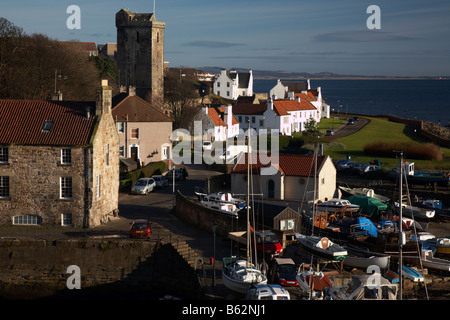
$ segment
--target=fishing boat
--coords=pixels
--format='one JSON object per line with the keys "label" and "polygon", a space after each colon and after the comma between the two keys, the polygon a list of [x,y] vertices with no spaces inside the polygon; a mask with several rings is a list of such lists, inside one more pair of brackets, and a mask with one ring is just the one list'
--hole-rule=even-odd
{"label": "fishing boat", "polygon": [[425,200],[420,200],[414,203],[415,206],[423,208],[430,209],[435,211],[435,215],[445,218],[450,218],[450,210],[444,208],[442,202],[442,201],[434,199],[423,199]]}
{"label": "fishing boat", "polygon": [[354,275],[348,285],[330,288],[328,292],[329,298],[332,300],[396,300],[398,293],[398,284],[393,284],[379,274],[375,273],[370,275]]}
{"label": "fishing boat", "polygon": [[227,215],[231,216],[233,218],[238,219],[238,213],[240,210],[234,204],[228,203],[224,203],[208,201],[200,201],[201,205],[207,208],[212,209],[221,213]]}
{"label": "fishing boat", "polygon": [[424,241],[424,242],[435,249],[435,253],[440,254],[446,254],[446,255],[450,254],[450,238],[434,238]]}
{"label": "fishing boat", "polygon": [[320,202],[316,204],[317,211],[321,211],[336,212],[338,211],[346,213],[354,213],[359,211],[360,210],[360,206],[359,205],[353,204],[349,201],[345,199],[342,199],[334,198],[332,199],[324,202]]}
{"label": "fishing boat", "polygon": [[[247,290],[250,285],[267,284],[267,279],[263,272],[252,263],[252,248],[255,244],[252,245],[251,237],[250,212],[249,206],[246,206],[247,219],[246,223],[247,229],[246,236],[246,259],[239,259],[235,256],[227,257],[223,258],[222,277],[224,286],[231,291],[241,294],[246,294]],[[250,203],[249,199],[250,195],[250,161],[247,161],[247,199],[246,203]],[[249,123],[248,138],[248,156],[250,156],[250,125]],[[253,251],[255,255],[254,260],[256,263],[256,247]]]}
{"label": "fishing boat", "polygon": [[[434,217],[435,215],[435,210],[417,207],[410,205],[409,205],[402,203],[402,207],[403,215],[404,215],[411,218],[418,219],[430,219]],[[399,202],[394,202],[394,204],[393,208],[395,212],[399,212]]]}
{"label": "fishing boat", "polygon": [[329,277],[322,272],[310,270],[306,270],[304,271],[299,271],[296,277],[299,287],[303,295],[308,297],[312,300],[323,300],[326,296],[328,290],[333,287],[332,282]]}
{"label": "fishing boat", "polygon": [[402,275],[406,278],[411,280],[414,282],[424,282],[424,277],[416,270],[410,267],[403,265],[402,266]]}
{"label": "fishing boat", "polygon": [[295,237],[302,247],[307,251],[312,254],[329,260],[336,261],[343,261],[347,256],[347,251],[342,247],[331,241],[325,237],[307,236],[299,233],[295,233]]}
{"label": "fishing boat", "polygon": [[246,204],[247,203],[243,200],[238,198],[233,197],[231,193],[225,192],[220,192],[207,194],[202,190],[197,188],[194,192],[197,196],[200,201],[215,202],[219,203],[232,204],[236,206],[239,209],[245,208]]}
{"label": "fishing boat", "polygon": [[346,266],[350,267],[361,268],[365,270],[370,266],[377,266],[381,270],[388,270],[390,263],[390,256],[385,254],[370,251],[350,246],[343,246],[345,250],[346,250],[348,254],[343,263],[345,267]]}
{"label": "fishing boat", "polygon": [[[446,185],[450,182],[450,172],[416,172],[414,168],[415,165],[414,162],[402,162],[403,169],[406,174],[408,180],[412,183],[435,183],[439,184]],[[400,163],[395,170],[389,170],[388,174],[390,178],[398,178],[400,174]]]}
{"label": "fishing boat", "polygon": [[374,189],[368,188],[351,188],[347,187],[339,186],[339,189],[345,193],[343,194],[351,195],[349,196],[356,195],[361,195],[366,196],[377,199],[378,200],[384,203],[388,203],[390,199],[388,197],[381,195],[375,193]]}
{"label": "fishing boat", "polygon": [[433,251],[430,249],[422,249],[420,258],[417,256],[404,256],[403,259],[406,263],[412,264],[417,266],[421,266],[425,268],[441,271],[450,272],[450,261],[443,259],[434,257]]}

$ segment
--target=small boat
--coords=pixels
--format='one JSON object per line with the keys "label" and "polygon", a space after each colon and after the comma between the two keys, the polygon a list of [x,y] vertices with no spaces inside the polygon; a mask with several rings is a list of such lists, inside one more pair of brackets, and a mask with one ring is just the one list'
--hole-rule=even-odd
{"label": "small boat", "polygon": [[231,193],[223,192],[212,193],[208,194],[202,191],[205,191],[197,188],[194,193],[196,194],[199,200],[200,201],[217,202],[222,203],[233,204],[238,208],[240,209],[245,208],[246,204],[244,200],[238,198],[234,198]]}
{"label": "small boat", "polygon": [[414,282],[424,282],[424,277],[416,270],[410,267],[403,265],[402,266],[402,275],[406,278],[411,280]]}
{"label": "small boat", "polygon": [[325,297],[328,290],[333,287],[332,281],[330,280],[328,276],[321,272],[310,270],[298,272],[296,278],[300,289],[305,296],[309,297],[313,300],[323,300]]}
{"label": "small boat", "polygon": [[[418,219],[430,219],[434,217],[435,215],[435,210],[417,207],[411,205],[403,204],[402,205],[402,211],[403,215],[411,218]],[[399,210],[399,203],[395,202],[393,207],[394,211],[398,212]]]}
{"label": "small boat", "polygon": [[261,284],[253,285],[253,284],[248,287],[244,300],[290,300],[290,295],[288,291],[280,285],[272,284]]}
{"label": "small boat", "polygon": [[390,202],[388,201],[391,200],[387,197],[382,195],[376,194],[374,190],[369,188],[351,188],[340,186],[339,185],[339,189],[340,189],[345,193],[349,195],[361,195],[366,196],[377,199],[378,200],[384,203]]}
{"label": "small boat", "polygon": [[450,254],[450,238],[435,238],[431,239],[424,241],[426,244],[434,248],[435,248],[435,253],[440,254]]}
{"label": "small boat", "polygon": [[450,210],[443,208],[443,206],[442,201],[433,199],[426,199],[424,200],[420,200],[414,204],[415,206],[428,209],[435,210],[435,214],[438,216],[445,218],[450,218]]}
{"label": "small boat", "polygon": [[299,233],[295,233],[296,238],[304,249],[310,253],[329,260],[336,261],[340,261],[344,260],[347,256],[347,252],[344,248],[329,240],[328,238],[324,237],[307,236]]}
{"label": "small boat", "polygon": [[409,264],[413,264],[417,266],[422,266],[425,268],[442,271],[450,272],[450,261],[443,259],[434,257],[433,251],[430,249],[422,249],[421,256],[420,258],[416,256],[403,256],[403,260]]}
{"label": "small boat", "polygon": [[343,263],[346,266],[358,268],[362,268],[365,270],[370,266],[378,266],[382,270],[388,270],[390,263],[390,255],[388,255],[376,252],[372,252],[368,250],[361,249],[349,246],[343,246],[348,253],[346,258]]}
{"label": "small boat", "polygon": [[399,282],[399,275],[395,272],[391,270],[386,270],[388,271],[384,272],[382,276],[386,279],[391,283],[394,284]]}
{"label": "small boat", "polygon": [[346,213],[352,213],[357,212],[360,210],[360,206],[355,204],[353,204],[349,201],[345,199],[343,199],[333,198],[333,199],[323,202],[318,203],[316,204],[317,210],[322,211],[326,211],[335,212],[340,211]]}
{"label": "small boat", "polygon": [[357,275],[353,276],[349,284],[345,286],[330,288],[328,292],[329,298],[332,300],[396,300],[398,293],[398,284],[393,284],[379,274],[375,273],[370,275]]}
{"label": "small boat", "polygon": [[[450,172],[415,172],[414,166],[415,166],[414,162],[403,162],[403,166],[407,176],[407,180],[412,183],[436,183],[444,185],[448,184],[450,181]],[[399,176],[400,169],[399,164],[396,169],[388,172],[388,177],[395,179]]]}
{"label": "small boat", "polygon": [[263,284],[267,284],[267,279],[264,274],[253,265],[249,263],[245,260],[240,260],[235,257],[223,258],[222,277],[224,285],[230,290],[242,294],[246,294],[248,288],[252,285]]}
{"label": "small boat", "polygon": [[201,201],[200,204],[205,207],[211,209],[218,211],[221,213],[231,216],[233,218],[238,219],[238,213],[239,209],[233,204],[229,203],[225,203],[206,201]]}

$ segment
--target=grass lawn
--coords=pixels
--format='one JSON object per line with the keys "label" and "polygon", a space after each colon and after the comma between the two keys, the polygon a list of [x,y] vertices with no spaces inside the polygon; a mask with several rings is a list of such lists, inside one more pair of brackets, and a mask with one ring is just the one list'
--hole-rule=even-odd
{"label": "grass lawn", "polygon": [[[347,155],[350,155],[352,160],[360,162],[368,162],[374,159],[374,157],[365,155],[363,150],[365,145],[372,142],[422,142],[418,136],[410,133],[408,134],[405,129],[406,125],[404,124],[388,121],[387,119],[367,117],[371,122],[358,132],[349,136],[337,139],[335,141],[344,145],[346,149],[326,152],[335,160],[341,159],[345,159]],[[440,162],[423,160],[408,159],[406,154],[405,161],[416,162],[416,169],[430,169],[450,170],[450,161],[444,161]],[[393,158],[386,158],[378,157],[378,159],[383,162],[383,168],[395,167],[398,162],[393,152]],[[445,157],[450,157],[450,149],[446,148],[441,148]],[[323,125],[326,126],[325,122]]]}

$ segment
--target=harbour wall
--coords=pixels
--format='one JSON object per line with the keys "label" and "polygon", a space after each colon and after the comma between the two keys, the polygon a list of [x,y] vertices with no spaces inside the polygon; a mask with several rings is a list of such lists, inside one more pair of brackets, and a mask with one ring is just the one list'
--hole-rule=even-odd
{"label": "harbour wall", "polygon": [[[198,296],[200,293],[197,276],[192,264],[184,257],[178,243],[163,243],[159,241],[120,239],[98,240],[12,240],[2,239],[0,243],[0,300],[17,299],[28,299],[79,298],[84,299],[88,298],[109,297],[113,299],[141,298],[158,299],[167,294],[178,296]],[[79,266],[79,279],[80,289],[68,288],[68,281],[75,285],[74,272],[68,266]]]}

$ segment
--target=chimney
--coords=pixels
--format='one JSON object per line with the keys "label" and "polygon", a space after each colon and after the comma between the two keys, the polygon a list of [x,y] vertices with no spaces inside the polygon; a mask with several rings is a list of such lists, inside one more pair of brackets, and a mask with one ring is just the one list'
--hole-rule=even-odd
{"label": "chimney", "polygon": [[97,89],[96,96],[96,116],[99,116],[103,114],[109,114],[111,113],[112,101],[112,89],[108,84],[108,80],[102,80],[102,84],[100,88]]}
{"label": "chimney", "polygon": [[131,96],[135,96],[136,94],[136,87],[134,86],[129,86],[128,95]]}
{"label": "chimney", "polygon": [[307,79],[307,89],[310,90],[311,88],[310,83],[310,79]]}
{"label": "chimney", "polygon": [[225,105],[224,118],[225,118],[224,120],[227,126],[232,126],[232,106],[230,105],[226,106]]}
{"label": "chimney", "polygon": [[88,106],[85,107],[86,116],[86,120],[89,120],[90,118],[90,107]]}
{"label": "chimney", "polygon": [[292,91],[289,91],[288,94],[288,99],[290,100],[294,100],[294,94],[296,94]]}
{"label": "chimney", "polygon": [[272,110],[273,110],[273,100],[271,96],[267,102],[268,107]]}
{"label": "chimney", "polygon": [[62,98],[62,94],[59,90],[58,92],[55,92],[52,96],[52,100],[55,101],[60,101],[64,100]]}

